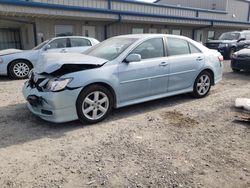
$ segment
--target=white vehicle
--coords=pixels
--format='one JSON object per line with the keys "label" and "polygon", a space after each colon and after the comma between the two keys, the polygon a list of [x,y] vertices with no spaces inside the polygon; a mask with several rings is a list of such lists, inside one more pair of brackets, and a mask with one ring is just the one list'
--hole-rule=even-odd
{"label": "white vehicle", "polygon": [[99,43],[99,41],[93,38],[84,37],[76,36],[69,36],[65,37],[58,37],[47,40],[42,43],[31,50],[27,50],[9,49],[0,51],[0,75],[8,75],[15,79],[23,79],[28,77],[30,71],[36,64],[38,60],[41,53],[81,53],[93,46]]}

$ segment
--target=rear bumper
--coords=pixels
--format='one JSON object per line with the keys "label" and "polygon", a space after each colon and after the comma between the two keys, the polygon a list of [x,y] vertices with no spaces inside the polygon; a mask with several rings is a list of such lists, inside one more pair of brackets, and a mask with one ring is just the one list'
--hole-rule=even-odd
{"label": "rear bumper", "polygon": [[27,82],[26,82],[23,88],[23,95],[26,100],[27,100],[29,96],[37,97],[39,100],[39,102],[28,102],[27,105],[30,111],[34,114],[45,120],[52,122],[59,123],[77,120],[78,118],[75,105],[76,103],[77,98],[81,91],[81,88],[80,88],[73,90],[66,90],[59,92],[40,92],[35,88],[33,88],[29,87]]}
{"label": "rear bumper", "polygon": [[225,47],[223,48],[218,48],[218,51],[222,54],[224,58],[229,58],[230,49]]}
{"label": "rear bumper", "polygon": [[250,58],[249,60],[241,59],[232,59],[231,63],[231,67],[232,69],[236,69],[241,70],[241,69],[246,70],[250,70]]}

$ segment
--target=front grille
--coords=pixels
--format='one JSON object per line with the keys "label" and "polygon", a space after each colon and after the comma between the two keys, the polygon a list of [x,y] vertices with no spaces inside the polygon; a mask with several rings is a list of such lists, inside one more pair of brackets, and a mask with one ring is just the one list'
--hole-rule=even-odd
{"label": "front grille", "polygon": [[247,58],[245,59],[249,61],[250,59],[250,54],[240,54],[239,53],[238,58]]}
{"label": "front grille", "polygon": [[218,49],[219,45],[219,43],[207,43],[206,46],[211,49]]}

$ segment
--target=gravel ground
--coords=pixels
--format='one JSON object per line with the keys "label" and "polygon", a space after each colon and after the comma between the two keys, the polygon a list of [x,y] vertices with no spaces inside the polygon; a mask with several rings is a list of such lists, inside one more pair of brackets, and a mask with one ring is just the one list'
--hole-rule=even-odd
{"label": "gravel ground", "polygon": [[64,124],[54,124],[43,121],[31,114],[27,109],[21,93],[21,89],[24,81],[12,81],[4,77],[0,77],[0,187],[51,187],[181,187],[204,187],[233,188],[240,187],[245,188],[250,187],[250,124],[235,121],[235,116],[242,113],[233,108],[234,100],[238,97],[250,97],[250,73],[232,73],[229,67],[229,62],[225,62],[224,80],[213,89],[208,97],[198,100],[186,95],[177,96],[132,106],[117,110],[104,122],[89,126],[82,126],[78,121]]}

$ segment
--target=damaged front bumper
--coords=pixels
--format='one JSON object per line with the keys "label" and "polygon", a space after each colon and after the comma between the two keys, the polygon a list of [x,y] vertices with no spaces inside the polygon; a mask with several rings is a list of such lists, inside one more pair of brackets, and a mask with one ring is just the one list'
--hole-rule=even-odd
{"label": "damaged front bumper", "polygon": [[71,90],[66,89],[62,91],[58,92],[44,92],[40,91],[36,88],[31,88],[28,82],[26,82],[23,88],[23,92],[24,98],[28,101],[27,105],[30,111],[41,118],[48,121],[58,123],[71,121],[79,119],[78,118],[76,110],[76,106],[75,106],[77,98],[81,92],[82,88],[79,88]]}

